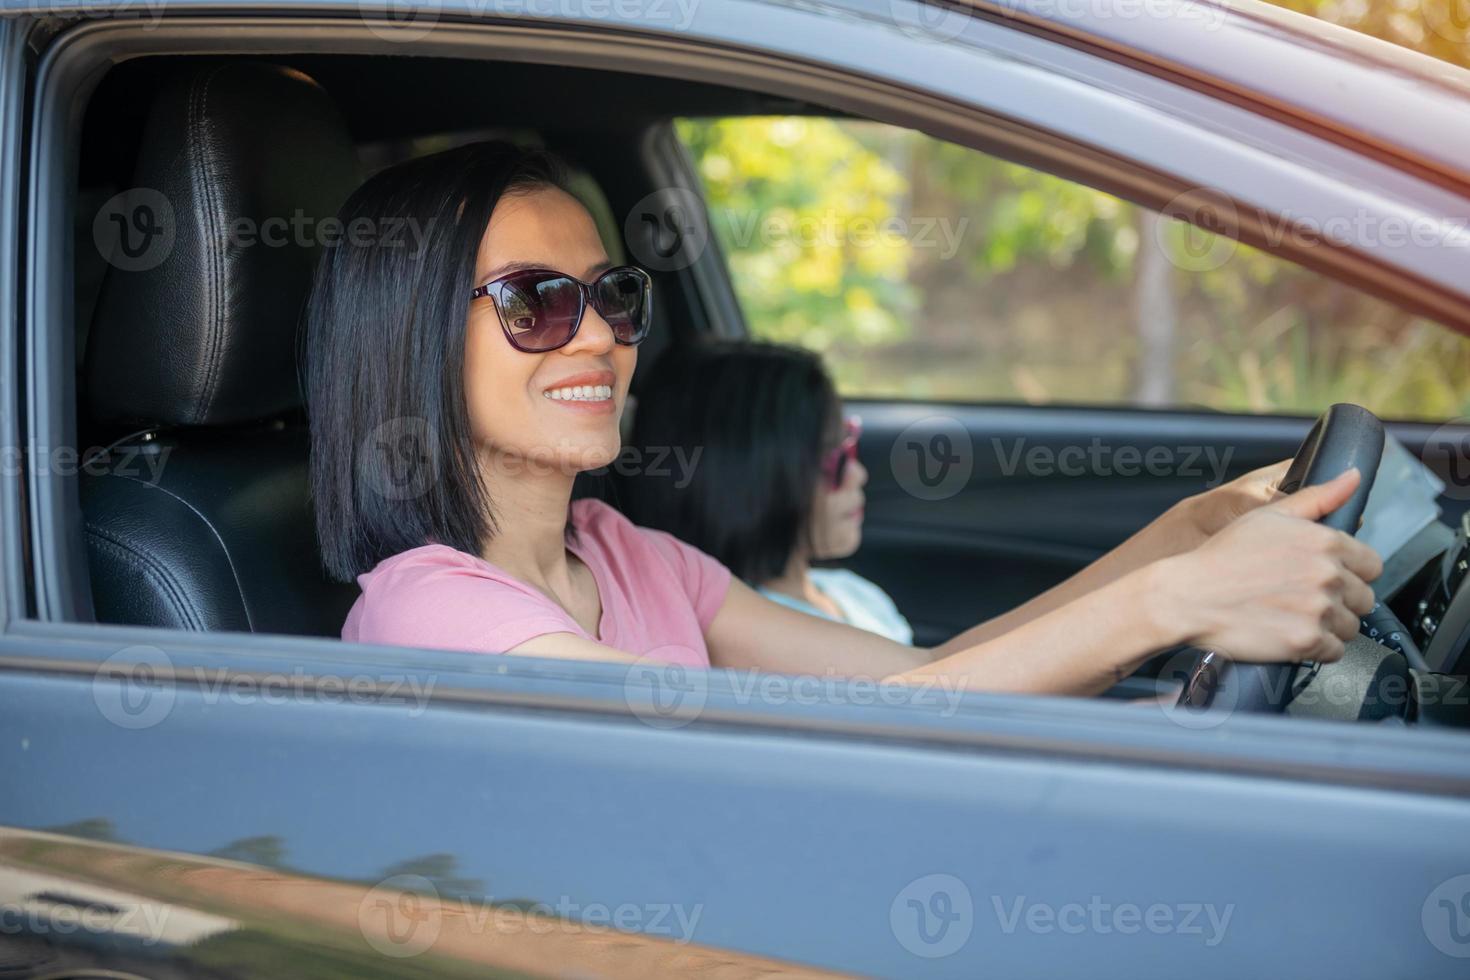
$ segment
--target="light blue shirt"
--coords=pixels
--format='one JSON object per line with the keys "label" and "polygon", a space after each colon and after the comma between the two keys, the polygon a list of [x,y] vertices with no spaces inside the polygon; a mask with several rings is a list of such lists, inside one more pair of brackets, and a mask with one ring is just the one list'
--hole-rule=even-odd
{"label": "light blue shirt", "polygon": [[[814,569],[809,572],[813,584],[839,608],[845,621],[851,625],[882,635],[906,645],[913,645],[913,630],[889,596],[876,584],[847,569]],[[806,601],[761,587],[761,593],[772,600],[806,613],[828,619],[835,618]]]}

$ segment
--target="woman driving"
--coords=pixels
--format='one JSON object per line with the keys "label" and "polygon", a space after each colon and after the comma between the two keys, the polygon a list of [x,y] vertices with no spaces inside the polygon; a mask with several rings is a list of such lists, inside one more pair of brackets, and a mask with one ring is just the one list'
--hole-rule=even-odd
{"label": "woman driving", "polygon": [[427,231],[421,247],[378,245],[358,234],[324,254],[309,307],[307,360],[314,504],[324,561],[336,578],[358,581],[362,591],[343,628],[343,638],[365,642],[609,661],[649,660],[799,674],[834,672],[900,681],[938,677],[972,689],[1095,694],[1132,672],[1152,654],[1184,643],[1214,649],[1244,661],[1337,660],[1374,601],[1368,584],[1382,569],[1375,552],[1346,534],[1315,524],[1351,495],[1358,473],[1272,501],[1284,463],[1179,503],[1113,551],[1048,592],[933,649],[913,648],[848,624],[806,615],[762,596],[706,554],[664,532],[640,528],[599,500],[570,501],[577,473],[609,465],[620,451],[619,421],[649,322],[649,278],[638,268],[612,266],[590,214],[570,193],[554,159],[499,143],[477,143],[403,163],[372,176],[343,206],[344,228],[374,228],[413,217]]}

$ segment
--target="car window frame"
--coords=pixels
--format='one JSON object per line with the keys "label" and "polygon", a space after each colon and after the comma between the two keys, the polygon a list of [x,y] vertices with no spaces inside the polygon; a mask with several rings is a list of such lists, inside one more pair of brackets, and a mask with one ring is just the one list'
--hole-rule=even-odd
{"label": "car window frame", "polygon": [[18,334],[20,246],[23,241],[20,220],[22,176],[22,149],[25,144],[25,91],[29,57],[25,40],[29,19],[0,20],[0,445],[7,449],[0,470],[0,574],[5,579],[0,591],[0,629],[28,610],[27,572],[21,542],[25,527],[18,456],[24,451],[20,428],[21,391],[16,386],[20,370]]}
{"label": "car window frame", "polygon": [[[1459,793],[1470,789],[1470,764],[1457,737],[1431,732],[1392,733],[1428,747],[1408,773],[1400,763],[1403,744],[1383,746],[1382,733],[1331,726],[1326,738],[1299,737],[1300,754],[1282,757],[1280,724],[1302,737],[1298,722],[1253,717],[1204,739],[1152,712],[1118,715],[1116,707],[1078,699],[971,694],[959,715],[943,720],[912,706],[806,706],[793,710],[743,702],[728,672],[712,671],[706,696],[719,706],[697,724],[747,724],[815,735],[902,738],[1171,765],[1280,774]],[[34,619],[12,619],[0,641],[0,668],[90,673],[141,645],[167,652],[177,664],[206,664],[246,679],[286,665],[334,677],[355,666],[432,665],[439,670],[441,699],[471,703],[586,711],[626,719],[641,695],[618,666],[365,646],[320,638],[254,634],[197,634],[86,622],[77,595],[89,593],[76,485],[31,470],[30,542],[44,555],[33,555],[37,604]],[[239,18],[220,16],[164,21],[152,29],[116,22],[84,24],[63,32],[64,52],[49,50],[41,64],[33,102],[37,125],[29,184],[33,242],[26,322],[31,356],[52,368],[29,376],[30,438],[62,445],[75,429],[70,330],[40,330],[40,323],[70,323],[70,191],[76,172],[74,136],[87,92],[108,60],[172,50],[179,52],[298,50],[303,29],[311,27],[314,44],[334,50],[377,51],[386,47],[359,19]],[[537,58],[582,64],[594,54],[601,64],[744,85],[759,77],[763,86],[844,103],[890,123],[933,127],[968,145],[1003,140],[1021,156],[1045,155],[1063,172],[1089,164],[1098,180],[1120,186],[1159,178],[1134,164],[1120,172],[1119,162],[1058,137],[991,116],[973,105],[959,106],[833,69],[824,73],[779,56],[760,60],[712,47],[673,66],[657,59],[667,51],[637,34],[619,38],[617,32],[484,25],[445,25],[432,41],[438,53],[525,56],[528,34],[540,41]],[[1356,755],[1337,752],[1344,739],[1359,747]],[[213,34],[226,25],[241,28],[227,37]],[[5,547],[18,550],[22,542],[7,536]],[[1459,763],[1446,765],[1435,745]]]}

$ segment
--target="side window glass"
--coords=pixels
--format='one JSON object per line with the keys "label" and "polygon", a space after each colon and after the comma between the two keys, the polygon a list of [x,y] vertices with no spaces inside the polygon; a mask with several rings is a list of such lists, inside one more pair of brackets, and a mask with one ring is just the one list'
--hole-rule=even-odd
{"label": "side window glass", "polygon": [[1316,414],[1334,401],[1355,400],[1386,418],[1442,419],[1470,413],[1470,399],[1457,379],[1470,375],[1470,339],[1288,261],[1169,219],[1085,186],[894,126],[819,117],[736,117],[677,120],[677,131],[692,157],[749,326],[758,338],[801,344],[822,351],[847,397],[975,402],[1080,403],[1153,407],[1199,407],[1244,413]]}

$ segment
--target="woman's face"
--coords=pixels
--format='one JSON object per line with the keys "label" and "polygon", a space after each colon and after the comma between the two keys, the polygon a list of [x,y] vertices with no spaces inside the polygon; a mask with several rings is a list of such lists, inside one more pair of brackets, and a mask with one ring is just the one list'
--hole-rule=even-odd
{"label": "woman's face", "polygon": [[[515,461],[523,471],[573,473],[606,465],[615,459],[620,447],[619,424],[636,361],[636,348],[616,344],[610,327],[589,303],[575,337],[564,347],[540,354],[517,351],[507,340],[490,297],[472,300],[467,325],[464,378],[470,423],[476,445],[500,462]],[[548,187],[508,194],[498,202],[479,246],[474,283],[483,284],[521,267],[549,268],[590,283],[611,265],[590,214],[569,193]],[[601,386],[611,389],[611,397],[553,398],[547,393]]]}
{"label": "woman's face", "polygon": [[[813,504],[811,538],[814,561],[845,558],[856,552],[861,543],[865,498],[863,488],[867,481],[867,471],[855,457],[847,461],[840,485],[834,488],[827,471],[820,474]],[[823,449],[824,460],[841,441],[840,435],[827,439]]]}

